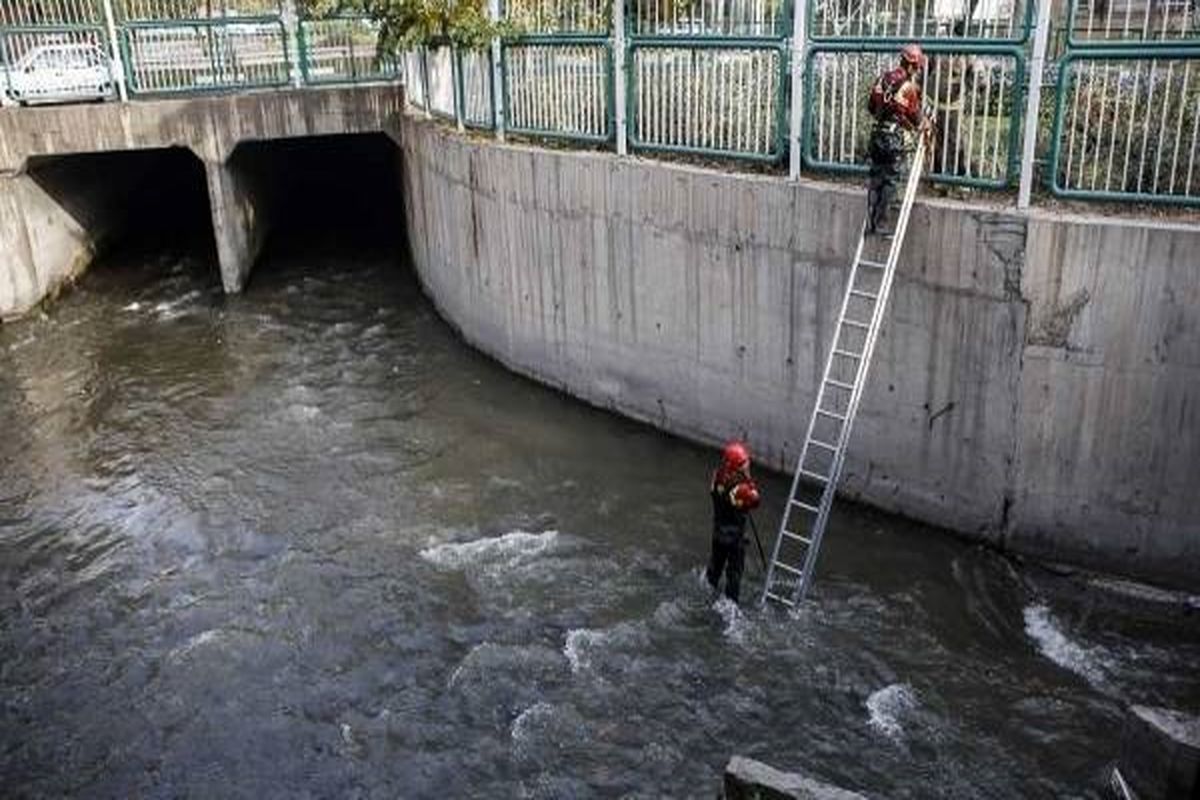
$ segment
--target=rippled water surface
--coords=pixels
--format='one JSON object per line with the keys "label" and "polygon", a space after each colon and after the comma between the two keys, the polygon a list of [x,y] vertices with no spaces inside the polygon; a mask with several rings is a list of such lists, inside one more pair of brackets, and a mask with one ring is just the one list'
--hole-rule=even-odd
{"label": "rippled water surface", "polygon": [[[859,509],[838,510],[812,601],[796,619],[713,601],[699,574],[707,549],[710,452],[594,410],[514,376],[461,344],[428,304],[406,268],[383,257],[310,251],[268,259],[245,296],[225,299],[208,259],[165,252],[122,258],[94,271],[44,317],[0,328],[0,768],[7,797],[712,797],[723,763],[736,752],[812,773],[875,797],[1101,797],[1127,702],[1185,705],[1200,696],[1200,607],[1136,587],[1023,567],[934,531]],[[760,527],[772,529],[786,485],[768,478]],[[748,594],[761,578],[751,563]]]}

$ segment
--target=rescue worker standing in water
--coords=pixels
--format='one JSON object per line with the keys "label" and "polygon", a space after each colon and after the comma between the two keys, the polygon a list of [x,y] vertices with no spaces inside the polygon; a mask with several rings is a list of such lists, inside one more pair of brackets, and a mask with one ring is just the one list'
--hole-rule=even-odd
{"label": "rescue worker standing in water", "polygon": [[910,153],[915,149],[916,135],[928,135],[930,128],[922,110],[922,93],[918,79],[927,59],[918,45],[909,43],[901,49],[899,66],[881,74],[872,86],[868,101],[868,110],[875,119],[868,147],[869,180],[867,229],[869,233],[892,234],[887,218],[895,197],[896,185],[901,180]]}
{"label": "rescue worker standing in water", "polygon": [[757,487],[750,475],[750,454],[748,448],[740,441],[731,441],[723,448],[721,464],[713,475],[710,490],[713,507],[713,530],[711,555],[706,574],[709,583],[716,591],[723,571],[725,575],[725,596],[738,603],[746,549],[745,527],[748,513],[759,505],[761,498]]}

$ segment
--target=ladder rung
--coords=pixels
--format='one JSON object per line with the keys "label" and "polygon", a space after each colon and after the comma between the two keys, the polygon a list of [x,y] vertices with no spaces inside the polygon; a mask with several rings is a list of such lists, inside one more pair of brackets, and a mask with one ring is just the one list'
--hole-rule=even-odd
{"label": "ladder rung", "polygon": [[850,352],[845,350],[835,348],[832,352],[835,356],[839,356],[861,360],[863,354]]}
{"label": "ladder rung", "polygon": [[[816,507],[793,498],[790,502],[793,505],[798,506],[804,510],[812,513],[816,513],[820,510]],[[785,530],[784,529],[783,533],[791,533]]]}
{"label": "ladder rung", "polygon": [[851,391],[855,388],[853,384],[847,383],[830,378],[826,378],[825,383],[832,385],[837,388]]}
{"label": "ladder rung", "polygon": [[801,467],[798,471],[801,475],[826,483],[828,483],[828,477],[820,474],[809,471]]}
{"label": "ladder rung", "polygon": [[848,318],[843,318],[842,324],[869,331],[870,325],[857,320],[853,320]]}
{"label": "ladder rung", "polygon": [[791,600],[775,594],[766,590],[765,595],[766,597],[788,606],[794,607],[795,603]]}
{"label": "ladder rung", "polygon": [[866,259],[860,259],[859,264],[878,269],[886,269],[886,264]]}
{"label": "ladder rung", "polygon": [[827,450],[834,452],[839,448],[835,445],[813,438],[808,439],[809,444],[814,444]]}
{"label": "ladder rung", "polygon": [[876,294],[855,289],[850,289],[849,293],[854,296],[860,297],[872,301],[876,300],[878,296]]}
{"label": "ladder rung", "polygon": [[835,419],[841,421],[845,421],[846,417],[837,413],[818,408],[815,411],[816,414]]}
{"label": "ladder rung", "polygon": [[806,545],[811,544],[812,539],[785,529],[781,532],[786,536],[799,541]]}
{"label": "ladder rung", "polygon": [[775,567],[783,570],[794,575],[802,577],[804,572],[800,569],[797,569],[781,562],[777,561],[775,563]]}

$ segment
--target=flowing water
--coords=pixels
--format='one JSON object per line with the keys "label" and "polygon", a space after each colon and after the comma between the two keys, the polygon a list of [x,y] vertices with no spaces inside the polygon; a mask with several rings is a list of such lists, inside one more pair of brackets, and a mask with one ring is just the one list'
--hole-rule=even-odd
{"label": "flowing water", "polygon": [[[245,296],[222,297],[209,256],[167,249],[129,254],[93,271],[45,316],[0,328],[0,772],[6,797],[713,797],[726,759],[740,753],[811,773],[877,798],[1106,797],[1106,770],[1118,751],[1123,708],[1132,702],[1194,707],[1200,692],[1200,602],[1135,586],[1022,566],[946,535],[864,509],[838,506],[812,600],[797,618],[713,599],[700,574],[710,531],[706,485],[714,453],[591,408],[508,373],[461,343],[431,308],[406,268],[387,256],[312,249],[269,257]],[[786,490],[784,479],[768,476],[759,524],[768,538]],[[751,562],[746,595],[752,596],[762,575]]]}

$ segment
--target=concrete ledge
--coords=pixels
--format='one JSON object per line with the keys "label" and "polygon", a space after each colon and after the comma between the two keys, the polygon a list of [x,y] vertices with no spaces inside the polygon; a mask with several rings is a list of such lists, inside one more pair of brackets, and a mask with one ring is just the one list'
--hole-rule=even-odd
{"label": "concrete ledge", "polygon": [[723,800],[865,800],[864,795],[838,788],[798,773],[779,771],[761,762],[735,755],[725,768]]}

